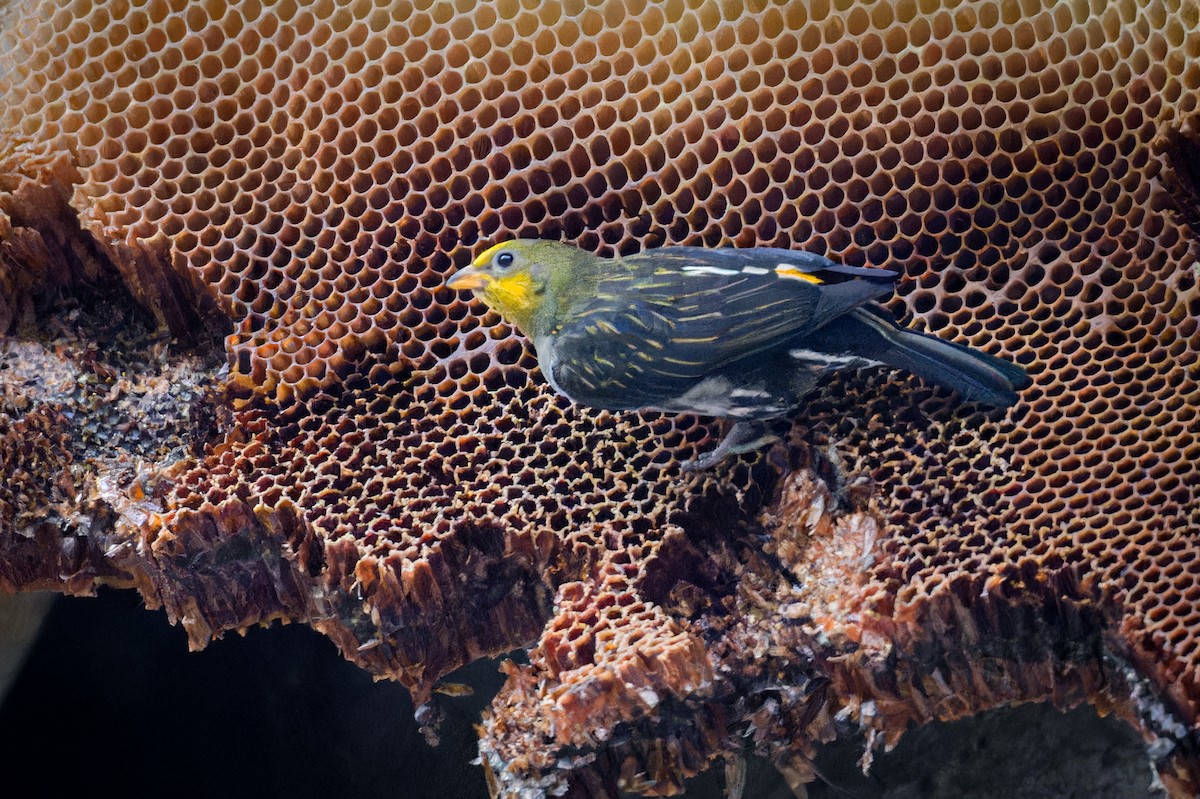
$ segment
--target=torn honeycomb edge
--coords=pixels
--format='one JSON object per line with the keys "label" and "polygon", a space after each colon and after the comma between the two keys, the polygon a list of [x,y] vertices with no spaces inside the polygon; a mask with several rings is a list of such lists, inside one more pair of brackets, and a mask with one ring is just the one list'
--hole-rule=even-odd
{"label": "torn honeycomb edge", "polygon": [[[836,734],[828,711],[830,679],[813,665],[828,653],[854,644],[819,629],[824,623],[806,624],[798,620],[809,615],[822,600],[780,576],[780,556],[770,544],[760,551],[757,538],[734,541],[717,535],[698,542],[679,528],[659,542],[653,558],[632,560],[643,565],[632,580],[620,580],[614,588],[636,594],[636,601],[670,624],[666,632],[704,645],[674,647],[674,659],[646,669],[650,651],[642,655],[635,643],[606,658],[597,643],[592,661],[577,663],[578,653],[559,654],[564,630],[578,630],[570,621],[588,617],[588,601],[604,595],[596,586],[615,569],[604,563],[591,587],[569,584],[559,590],[557,615],[530,654],[530,666],[506,665],[507,681],[481,725],[481,757],[496,795],[614,795],[623,790],[663,796],[684,790],[685,780],[740,754],[744,745],[773,759],[797,787],[814,778],[811,762],[815,744]],[[858,562],[863,530],[861,514],[838,530],[854,542],[849,560]],[[830,513],[806,514],[796,526],[819,528],[821,536],[833,537]],[[632,641],[661,632],[662,620],[647,627],[646,614],[625,634]],[[642,667],[637,679],[626,679],[630,665]],[[838,559],[832,570],[845,576],[846,562]],[[720,575],[737,574],[726,584]],[[794,657],[808,651],[810,660]]]}
{"label": "torn honeycomb edge", "polygon": [[[759,517],[770,536],[757,567],[742,571],[737,618],[752,619],[772,610],[793,623],[773,632],[781,639],[765,645],[747,630],[723,629],[716,646],[702,654],[713,677],[700,691],[677,690],[664,714],[638,701],[636,689],[613,679],[569,687],[546,657],[544,643],[556,624],[552,619],[528,666],[505,665],[507,681],[480,725],[480,751],[494,795],[606,796],[629,790],[665,796],[682,791],[686,779],[747,750],[771,759],[794,786],[813,780],[814,745],[835,738],[837,728],[853,723],[869,735],[864,767],[877,747],[891,749],[911,726],[960,719],[1014,703],[1045,701],[1063,712],[1088,703],[1101,715],[1114,714],[1139,730],[1147,742],[1147,756],[1173,797],[1195,796],[1200,775],[1194,735],[1155,685],[1124,659],[1120,604],[1070,573],[1026,572],[990,582],[963,577],[920,606],[886,614],[874,610],[881,598],[863,576],[877,552],[880,521],[869,509],[838,509],[833,495],[811,471],[799,470],[786,477],[778,497]],[[763,666],[760,657],[783,653],[781,675],[790,673],[791,683],[757,707],[748,706],[746,678]],[[609,700],[599,729],[587,712],[573,716],[561,696],[602,695]],[[737,562],[718,545],[697,551],[695,556]],[[713,618],[703,615],[686,622],[687,629],[712,631]],[[804,577],[793,585],[782,571]],[[574,600],[582,588],[559,600]]]}

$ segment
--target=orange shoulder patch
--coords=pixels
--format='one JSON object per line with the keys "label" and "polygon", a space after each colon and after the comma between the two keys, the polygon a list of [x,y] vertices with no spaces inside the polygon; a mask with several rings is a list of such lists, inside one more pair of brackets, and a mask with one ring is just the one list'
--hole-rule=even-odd
{"label": "orange shoulder patch", "polygon": [[780,277],[792,279],[800,279],[818,285],[825,281],[815,275],[803,272],[790,265],[782,264],[776,267],[775,271]]}

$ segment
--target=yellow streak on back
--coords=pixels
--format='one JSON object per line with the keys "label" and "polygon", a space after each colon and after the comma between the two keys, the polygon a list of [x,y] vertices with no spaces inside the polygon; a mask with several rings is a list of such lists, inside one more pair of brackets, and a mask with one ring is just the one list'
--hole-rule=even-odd
{"label": "yellow streak on back", "polygon": [[804,280],[817,285],[824,283],[820,278],[814,275],[802,272],[797,269],[789,267],[777,267],[775,271],[780,276],[786,278],[796,278]]}

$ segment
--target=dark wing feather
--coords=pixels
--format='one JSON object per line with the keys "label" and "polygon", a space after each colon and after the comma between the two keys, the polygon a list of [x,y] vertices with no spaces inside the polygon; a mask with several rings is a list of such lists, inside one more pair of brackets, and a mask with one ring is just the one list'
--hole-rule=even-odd
{"label": "dark wing feather", "polygon": [[[549,365],[551,378],[567,395],[609,408],[643,408],[683,394],[696,383],[733,362],[773,348],[816,329],[866,301],[890,293],[897,274],[891,271],[843,266],[811,253],[763,248],[746,250],[670,247],[622,259],[600,281],[593,296],[577,303],[554,337],[553,363]],[[782,266],[817,278],[819,282],[781,275],[775,267]]]}
{"label": "dark wing feather", "polygon": [[623,263],[641,268],[647,265],[654,267],[673,267],[679,269],[691,265],[721,267],[740,271],[747,266],[773,269],[778,264],[787,264],[802,272],[822,278],[826,283],[859,277],[879,281],[898,278],[899,273],[891,270],[867,267],[856,267],[838,263],[816,253],[778,248],[710,248],[677,246],[649,250],[639,254],[623,257]]}
{"label": "dark wing feather", "polygon": [[[667,343],[682,359],[703,364],[706,372],[752,354],[770,349],[799,334],[812,332],[866,301],[891,294],[898,272],[844,266],[812,253],[771,248],[717,249],[672,246],[623,259],[633,277],[621,276],[618,280],[631,283],[624,291],[615,287],[611,293],[617,297],[630,290],[665,318],[669,334]],[[776,267],[786,267],[818,279],[816,283],[779,273]],[[602,292],[608,281],[601,281]]]}
{"label": "dark wing feather", "polygon": [[617,302],[609,298],[597,298],[583,306],[553,335],[550,362],[540,352],[539,359],[554,385],[571,398],[594,406],[612,409],[634,409],[654,406],[665,397],[682,395],[703,376],[703,370],[694,365],[688,368],[675,363],[662,342],[669,336],[669,325],[653,306],[636,300]]}

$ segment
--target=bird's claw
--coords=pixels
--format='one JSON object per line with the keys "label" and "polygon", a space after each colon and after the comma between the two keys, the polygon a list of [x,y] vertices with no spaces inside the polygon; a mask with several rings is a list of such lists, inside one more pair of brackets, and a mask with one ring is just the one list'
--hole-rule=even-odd
{"label": "bird's claw", "polygon": [[681,463],[681,471],[685,474],[709,469],[718,465],[729,457],[750,452],[754,452],[769,444],[775,443],[781,440],[779,436],[763,429],[760,425],[750,422],[736,422],[713,450]]}

